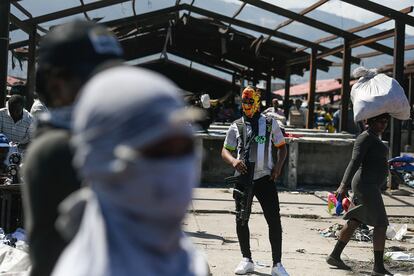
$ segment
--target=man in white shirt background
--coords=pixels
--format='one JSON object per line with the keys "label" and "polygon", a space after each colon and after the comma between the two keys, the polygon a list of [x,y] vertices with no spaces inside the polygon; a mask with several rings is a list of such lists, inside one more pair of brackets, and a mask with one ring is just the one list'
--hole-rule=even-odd
{"label": "man in white shirt background", "polygon": [[10,141],[18,144],[20,149],[24,149],[31,140],[32,131],[32,127],[33,117],[28,111],[24,109],[24,98],[19,95],[12,95],[8,101],[7,107],[0,109],[0,133],[5,134]]}

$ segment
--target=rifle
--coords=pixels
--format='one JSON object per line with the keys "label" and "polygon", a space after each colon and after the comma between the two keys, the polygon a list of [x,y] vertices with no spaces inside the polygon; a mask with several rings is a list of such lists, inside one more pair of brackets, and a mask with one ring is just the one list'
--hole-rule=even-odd
{"label": "rifle", "polygon": [[240,220],[242,225],[247,224],[251,213],[251,209],[253,198],[253,191],[254,185],[253,180],[254,176],[255,162],[250,162],[249,159],[250,144],[252,139],[247,140],[247,134],[245,124],[242,122],[238,122],[237,126],[243,142],[242,147],[241,157],[247,168],[247,173],[229,177],[225,179],[226,183],[234,186],[233,193],[233,198],[235,199],[236,209],[236,220]]}

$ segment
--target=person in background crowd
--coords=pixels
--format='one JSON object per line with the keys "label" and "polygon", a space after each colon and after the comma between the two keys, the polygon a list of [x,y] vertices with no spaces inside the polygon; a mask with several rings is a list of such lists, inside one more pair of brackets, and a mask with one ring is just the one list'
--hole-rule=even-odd
{"label": "person in background crowd", "polygon": [[[26,108],[27,108],[27,98],[26,96],[27,90],[26,90],[27,88],[24,82],[16,82],[11,88],[8,95],[7,94],[7,98],[9,98],[14,95],[18,95],[23,97],[24,101],[24,103],[23,107]],[[7,103],[6,101],[6,105],[7,107]]]}
{"label": "person in background crowd", "polygon": [[[260,94],[254,88],[249,86],[243,90],[242,99],[243,117],[233,122],[228,131],[224,143],[221,154],[224,161],[232,166],[236,170],[238,175],[248,173],[247,162],[254,162],[253,174],[251,177],[254,182],[249,185],[253,185],[253,195],[256,196],[262,207],[266,221],[269,227],[269,237],[271,245],[273,264],[271,272],[272,275],[287,276],[288,274],[283,266],[281,262],[282,254],[282,229],[281,225],[279,201],[275,181],[280,175],[287,153],[284,136],[276,120],[271,118],[267,118],[260,113]],[[235,270],[235,274],[245,274],[255,271],[250,248],[250,234],[248,222],[236,215],[236,229],[241,251],[243,258]],[[236,200],[236,212],[240,212],[240,201]],[[237,158],[233,157],[232,152],[237,151]],[[243,156],[248,157],[244,160]]]}
{"label": "person in background crowd", "polygon": [[[23,196],[25,219],[25,228],[27,232],[29,245],[29,253],[32,264],[31,276],[50,275],[56,261],[67,243],[55,229],[58,205],[70,194],[80,188],[80,181],[72,165],[73,153],[69,142],[71,135],[71,123],[73,104],[82,86],[99,67],[104,68],[109,61],[122,58],[122,50],[115,36],[108,32],[105,27],[96,24],[92,22],[76,21],[53,28],[41,41],[38,50],[38,60],[36,90],[40,98],[48,107],[50,112],[37,121],[36,138],[28,150],[23,171],[25,182],[23,186]],[[107,97],[103,93],[100,97]]]}
{"label": "person in background crowd", "polygon": [[[72,228],[71,224],[80,224],[80,228],[70,245],[66,248],[58,262],[53,274],[57,276],[102,275],[114,276],[145,275],[174,275],[187,276],[208,274],[207,264],[182,231],[182,221],[192,197],[192,190],[198,183],[199,177],[192,130],[187,120],[197,119],[192,109],[186,109],[177,87],[164,77],[148,70],[125,66],[119,66],[95,75],[85,86],[74,113],[74,135],[75,155],[74,162],[85,182],[86,186],[63,202],[63,221],[69,224],[60,224],[62,231]],[[80,204],[85,206],[83,217],[78,220],[71,219],[72,208]],[[103,92],[106,96],[101,98]]]}
{"label": "person in background crowd", "polygon": [[37,93],[35,91],[34,96],[34,101],[30,111],[31,115],[35,118],[38,119],[41,114],[47,114],[49,111],[47,107],[44,104],[39,98]]}
{"label": "person in background crowd", "polygon": [[307,115],[307,108],[302,107],[302,103],[303,103],[300,99],[296,99],[293,106],[290,108],[288,125],[294,126],[302,128],[306,127]]}
{"label": "person in background crowd", "polygon": [[263,114],[267,116],[273,116],[279,123],[282,126],[286,124],[286,118],[284,115],[284,111],[279,106],[278,100],[275,98],[273,99],[272,100],[272,107],[267,108],[264,112],[263,110]]}
{"label": "person in background crowd", "polygon": [[28,144],[31,140],[33,131],[32,128],[33,117],[28,111],[24,109],[24,98],[19,95],[14,95],[9,98],[8,102],[7,107],[0,109],[0,132],[6,135],[11,142],[18,144],[20,149],[25,149]]}
{"label": "person in background crowd", "polygon": [[389,114],[382,114],[368,120],[368,129],[359,135],[355,142],[353,150],[352,158],[345,172],[344,176],[340,185],[336,192],[343,200],[352,181],[352,190],[354,194],[352,201],[356,206],[348,211],[344,217],[347,221],[341,231],[337,242],[332,252],[326,259],[328,264],[342,269],[350,269],[340,258],[342,252],[352,236],[356,228],[362,223],[374,227],[373,241],[374,257],[374,267],[371,275],[393,275],[385,269],[383,257],[385,244],[386,230],[389,223],[381,193],[381,188],[387,179],[388,171],[388,164],[387,160],[388,152],[388,147],[381,141],[380,137],[385,130],[389,120]]}

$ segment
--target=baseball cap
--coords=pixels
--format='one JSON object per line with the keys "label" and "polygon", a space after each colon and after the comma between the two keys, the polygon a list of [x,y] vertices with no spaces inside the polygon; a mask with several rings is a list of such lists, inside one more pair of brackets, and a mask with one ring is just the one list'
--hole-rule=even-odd
{"label": "baseball cap", "polygon": [[102,25],[97,24],[93,22],[77,20],[72,22],[60,25],[53,28],[39,43],[38,56],[38,61],[39,67],[58,67],[82,69],[82,66],[90,65],[95,66],[105,61],[113,59],[122,59],[123,55],[123,51],[116,37]]}
{"label": "baseball cap", "polygon": [[8,137],[7,139],[6,135],[0,133],[0,148],[9,147],[10,147]]}

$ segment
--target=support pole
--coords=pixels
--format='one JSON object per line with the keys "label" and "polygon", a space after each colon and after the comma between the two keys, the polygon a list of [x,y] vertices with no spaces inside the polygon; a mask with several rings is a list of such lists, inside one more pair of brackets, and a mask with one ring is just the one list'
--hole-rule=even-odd
{"label": "support pole", "polygon": [[234,95],[235,93],[235,95],[238,94],[239,91],[236,89],[236,76],[234,73],[232,76],[232,84],[231,89]]}
{"label": "support pole", "polygon": [[284,92],[285,90],[284,97],[283,106],[284,110],[284,114],[286,118],[287,121],[289,117],[289,107],[290,109],[289,102],[290,94],[291,76],[291,69],[290,67],[286,67],[285,86]]}
{"label": "support pole", "polygon": [[[409,87],[408,96],[410,105],[410,109],[412,115],[413,112],[414,96],[414,78],[413,74],[410,74],[409,77]],[[411,115],[410,117],[410,119],[408,125],[408,139],[407,143],[410,147],[412,144],[412,127],[413,119]]]}
{"label": "support pole", "polygon": [[349,128],[348,123],[348,112],[350,96],[350,75],[351,63],[350,59],[351,55],[351,49],[349,46],[349,42],[346,38],[344,41],[343,50],[342,79],[341,98],[341,104],[340,131],[348,131]]}
{"label": "support pole", "polygon": [[306,125],[308,129],[312,129],[314,127],[314,123],[315,93],[316,87],[317,69],[316,65],[317,59],[316,61],[317,50],[313,47],[312,50],[310,58],[310,79],[308,97],[308,106],[307,123]]}
{"label": "support pole", "polygon": [[6,94],[8,67],[8,58],[9,36],[9,26],[10,4],[10,0],[1,0],[0,3],[0,107],[4,107],[5,104]]}
{"label": "support pole", "polygon": [[[402,86],[404,78],[404,58],[405,36],[405,25],[403,22],[396,20],[395,23],[394,49],[394,57],[393,76]],[[392,157],[400,156],[401,150],[401,121],[393,118],[390,125],[390,153]]]}
{"label": "support pole", "polygon": [[26,109],[29,111],[33,103],[33,94],[35,90],[35,86],[36,84],[35,79],[36,79],[35,75],[36,63],[36,40],[37,30],[36,26],[33,26],[31,32],[29,36],[29,45],[28,60],[27,75],[26,96]]}
{"label": "support pole", "polygon": [[266,85],[266,105],[267,107],[271,106],[272,95],[271,86],[271,82],[272,78],[270,74],[270,72],[267,76]]}

